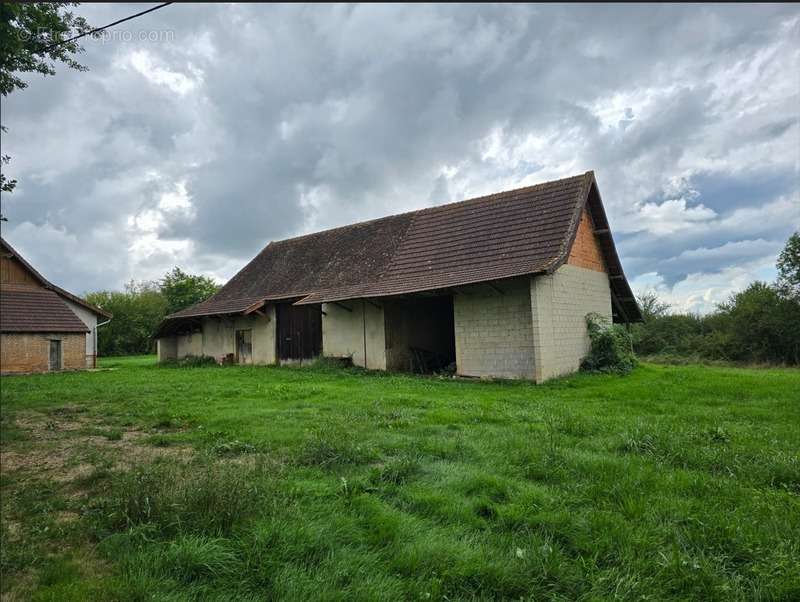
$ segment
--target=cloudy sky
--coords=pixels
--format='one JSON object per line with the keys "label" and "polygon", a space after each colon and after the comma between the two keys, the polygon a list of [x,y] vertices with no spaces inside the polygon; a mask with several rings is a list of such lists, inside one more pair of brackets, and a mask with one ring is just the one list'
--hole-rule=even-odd
{"label": "cloudy sky", "polygon": [[[677,309],[705,311],[753,279],[773,279],[775,256],[790,233],[800,226],[800,9],[795,6],[541,6],[173,5],[122,25],[105,40],[87,40],[82,60],[89,72],[60,69],[55,77],[29,76],[30,86],[2,100],[2,151],[14,158],[7,173],[21,182],[14,194],[3,196],[3,235],[51,279],[75,292],[120,287],[128,280],[155,279],[175,265],[225,281],[270,240],[594,170],[628,278],[638,292],[654,288]],[[96,27],[144,9],[144,5],[81,5],[75,10]]]}

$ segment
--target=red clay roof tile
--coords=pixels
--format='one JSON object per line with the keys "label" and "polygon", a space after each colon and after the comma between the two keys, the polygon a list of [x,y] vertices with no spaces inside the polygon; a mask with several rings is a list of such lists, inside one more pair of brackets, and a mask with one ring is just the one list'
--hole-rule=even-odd
{"label": "red clay roof tile", "polygon": [[0,289],[0,332],[50,332],[54,333],[77,332],[86,333],[90,331],[58,294],[51,290],[30,286],[4,284]]}

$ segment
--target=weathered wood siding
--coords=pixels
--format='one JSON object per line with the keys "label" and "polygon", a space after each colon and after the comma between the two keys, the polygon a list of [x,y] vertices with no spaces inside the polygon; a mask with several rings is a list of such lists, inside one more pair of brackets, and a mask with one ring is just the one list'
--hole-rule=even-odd
{"label": "weathered wood siding", "polygon": [[34,286],[44,288],[28,269],[23,266],[16,258],[9,257],[4,253],[0,258],[0,284],[18,284]]}

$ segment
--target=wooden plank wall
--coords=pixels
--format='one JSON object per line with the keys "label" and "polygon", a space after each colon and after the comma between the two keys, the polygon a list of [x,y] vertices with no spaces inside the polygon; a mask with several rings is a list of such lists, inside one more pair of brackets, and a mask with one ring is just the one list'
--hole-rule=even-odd
{"label": "wooden plank wall", "polygon": [[5,251],[0,258],[0,284],[20,284],[41,287],[39,282],[17,259],[9,256]]}

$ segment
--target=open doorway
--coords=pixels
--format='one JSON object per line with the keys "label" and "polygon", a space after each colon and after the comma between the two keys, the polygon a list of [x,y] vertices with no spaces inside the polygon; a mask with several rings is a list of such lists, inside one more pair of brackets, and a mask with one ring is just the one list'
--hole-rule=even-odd
{"label": "open doorway", "polygon": [[387,301],[384,306],[387,369],[419,373],[432,373],[455,369],[455,345],[453,303],[452,296],[419,296],[411,298]]}

